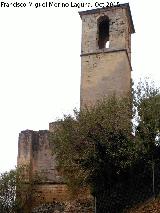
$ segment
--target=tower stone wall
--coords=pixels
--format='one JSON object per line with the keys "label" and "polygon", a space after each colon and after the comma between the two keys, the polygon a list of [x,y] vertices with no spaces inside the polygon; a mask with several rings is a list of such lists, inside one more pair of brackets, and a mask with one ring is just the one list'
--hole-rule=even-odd
{"label": "tower stone wall", "polygon": [[[131,73],[131,33],[134,33],[134,28],[132,20],[130,11],[129,4],[124,4],[118,7],[104,8],[81,12],[79,13],[81,17],[82,21],[82,35],[81,58],[81,95],[80,99],[81,103],[81,107],[90,105],[95,104],[96,101],[114,93],[119,96],[123,95],[130,91]],[[100,35],[99,26],[99,21],[104,18],[107,17],[109,21],[109,47],[105,47],[101,48],[98,45]]]}

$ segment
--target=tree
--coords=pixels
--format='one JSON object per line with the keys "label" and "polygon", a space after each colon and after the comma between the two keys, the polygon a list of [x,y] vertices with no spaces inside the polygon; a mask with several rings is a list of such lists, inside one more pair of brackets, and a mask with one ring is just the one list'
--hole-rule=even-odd
{"label": "tree", "polygon": [[136,121],[138,124],[136,128],[137,133],[141,136],[143,135],[145,138],[145,140],[149,141],[153,144],[155,144],[155,140],[156,140],[160,130],[160,89],[156,88],[153,82],[152,82],[151,86],[146,79],[144,82],[140,81],[135,91],[134,92],[134,107],[136,108],[137,112]]}
{"label": "tree", "polygon": [[89,186],[94,196],[100,195],[100,191],[106,188],[112,188],[112,186],[124,176],[134,157],[132,138],[132,125],[131,121],[132,117],[131,102],[130,96],[126,97],[118,98],[114,95],[99,102],[95,106],[79,111],[74,110],[74,116],[65,116],[63,120],[59,120],[57,127],[54,132],[50,137],[50,140],[53,145],[53,150],[56,154],[58,163],[58,169],[63,175],[65,181],[73,190],[83,186]]}
{"label": "tree", "polygon": [[[127,97],[116,98],[114,95],[96,103],[96,105],[80,111],[74,110],[74,116],[69,115],[58,121],[58,124],[50,137],[50,141],[53,145],[53,152],[56,153],[59,170],[67,184],[73,189],[71,190],[84,186],[90,187],[92,194],[99,199],[105,190],[105,195],[103,199],[108,199],[103,203],[109,203],[104,212],[105,212],[112,208],[111,212],[121,212],[124,207],[132,205],[137,202],[142,202],[150,196],[149,189],[149,183],[152,176],[152,184],[153,192],[155,195],[155,188],[154,184],[155,180],[155,161],[160,161],[160,100],[160,91],[153,84],[149,84],[146,80],[143,84],[142,80],[134,90],[131,97],[130,93]],[[99,212],[103,212],[102,208]]]}
{"label": "tree", "polygon": [[27,167],[20,167],[22,168],[17,168],[8,172],[2,173],[0,176],[0,212],[3,213],[19,213],[23,212],[27,213],[30,212],[29,206],[28,203],[30,200],[32,192],[31,188],[32,184],[31,186],[32,183],[27,183],[26,181],[26,177],[25,172],[27,169]]}
{"label": "tree", "polygon": [[5,172],[6,173],[1,174],[0,179],[0,212],[5,213],[11,213],[15,211],[16,205],[16,172],[15,170],[11,170],[9,173]]}
{"label": "tree", "polygon": [[155,86],[153,82],[150,85],[147,81],[147,79],[146,78],[144,82],[140,81],[134,93],[134,106],[137,112],[136,121],[138,125],[136,127],[136,137],[139,144],[148,163],[151,164],[152,172],[152,187],[153,195],[155,198],[155,163],[159,163],[160,161],[159,153],[160,145],[160,90],[156,87]]}

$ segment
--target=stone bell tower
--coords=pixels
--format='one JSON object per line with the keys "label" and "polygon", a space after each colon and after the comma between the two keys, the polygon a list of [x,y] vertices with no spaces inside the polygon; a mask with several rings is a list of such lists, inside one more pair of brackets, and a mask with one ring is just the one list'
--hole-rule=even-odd
{"label": "stone bell tower", "polygon": [[81,64],[81,92],[80,96],[81,107],[90,105],[95,103],[98,99],[102,99],[103,97],[114,93],[119,96],[124,94],[130,91],[131,77],[131,34],[135,32],[131,14],[129,4],[122,4],[116,7],[109,7],[80,12],[79,13],[81,17],[82,21],[82,29]]}

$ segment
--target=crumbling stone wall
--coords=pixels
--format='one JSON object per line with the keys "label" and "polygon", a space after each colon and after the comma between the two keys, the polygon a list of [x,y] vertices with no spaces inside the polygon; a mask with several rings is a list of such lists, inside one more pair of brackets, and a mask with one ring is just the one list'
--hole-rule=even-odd
{"label": "crumbling stone wall", "polygon": [[89,199],[90,200],[80,200],[64,202],[53,202],[48,204],[44,204],[38,207],[33,209],[32,213],[93,213],[94,211],[94,209],[93,200]]}
{"label": "crumbling stone wall", "polygon": [[[87,205],[84,200],[90,200],[91,203],[92,197],[88,190],[81,192],[79,192],[78,196],[74,197],[64,182],[62,177],[58,173],[56,169],[56,162],[55,155],[52,151],[51,143],[50,145],[49,140],[49,132],[52,131],[53,133],[55,126],[58,124],[53,122],[49,126],[49,130],[34,131],[30,130],[22,131],[19,135],[19,142],[18,157],[17,161],[19,166],[23,165],[28,166],[26,177],[26,182],[33,182],[32,191],[32,196],[31,200],[33,209],[36,205],[38,210],[41,205],[45,208],[47,203],[53,207],[53,203],[57,205],[64,206],[65,211],[63,212],[77,212],[83,213],[84,206]],[[80,209],[80,203],[84,203]],[[57,212],[56,208],[55,206],[55,211],[50,212]],[[40,212],[46,212],[45,210]],[[74,208],[72,207],[76,204]],[[74,209],[73,211],[70,209]],[[62,212],[64,211],[60,211],[58,212]]]}
{"label": "crumbling stone wall", "polygon": [[49,131],[47,130],[34,131],[30,130],[25,130],[27,131],[23,131],[19,134],[18,153],[18,158],[17,162],[18,166],[22,165],[26,165],[30,168],[28,171],[28,177],[32,178],[35,176],[39,176],[42,182],[50,182],[61,183],[62,179],[58,174],[56,167],[55,155],[53,154],[52,153],[51,146],[49,143],[49,138],[48,140],[49,135]]}

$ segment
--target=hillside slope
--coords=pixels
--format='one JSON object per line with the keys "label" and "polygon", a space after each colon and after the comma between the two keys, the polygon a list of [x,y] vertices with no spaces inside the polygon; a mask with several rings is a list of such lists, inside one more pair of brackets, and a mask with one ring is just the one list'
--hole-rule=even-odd
{"label": "hillside slope", "polygon": [[158,198],[153,200],[148,201],[145,203],[140,205],[133,209],[127,212],[130,213],[160,213],[160,198]]}

